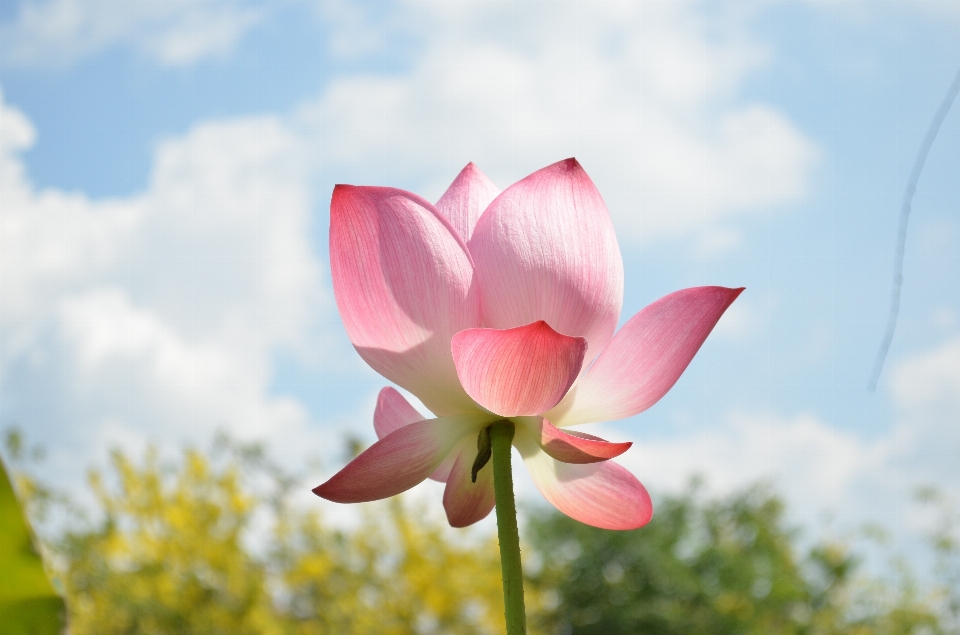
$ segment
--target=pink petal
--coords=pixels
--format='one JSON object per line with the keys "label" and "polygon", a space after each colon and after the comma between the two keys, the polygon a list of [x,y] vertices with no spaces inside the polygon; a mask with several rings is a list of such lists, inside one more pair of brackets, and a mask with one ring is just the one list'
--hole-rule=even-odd
{"label": "pink petal", "polygon": [[374,426],[378,439],[382,439],[399,428],[425,419],[397,390],[391,387],[385,387],[379,393],[374,416]]}
{"label": "pink petal", "polygon": [[464,241],[469,241],[478,220],[483,212],[492,200],[501,192],[490,180],[472,161],[463,169],[437,203],[436,207],[450,222]]}
{"label": "pink petal", "polygon": [[420,483],[438,467],[460,440],[472,434],[476,435],[485,423],[489,423],[490,415],[469,414],[444,417],[416,422],[402,427],[376,442],[330,479],[313,490],[318,496],[336,502],[345,503],[362,502],[386,498],[400,493]]}
{"label": "pink petal", "polygon": [[466,527],[486,517],[496,504],[493,483],[492,459],[478,472],[476,484],[472,482],[472,467],[477,455],[476,442],[461,449],[446,481],[443,502],[449,524],[453,527]]}
{"label": "pink petal", "polygon": [[648,523],[653,513],[652,503],[646,489],[629,471],[611,460],[597,463],[581,464],[562,463],[545,454],[526,431],[518,427],[514,443],[520,451],[534,483],[543,496],[559,510],[574,519],[589,525],[605,529],[621,530],[636,529]]}
{"label": "pink petal", "polygon": [[574,390],[546,416],[557,425],[565,426],[588,422],[620,419],[634,415],[652,406],[675,384],[721,316],[743,290],[720,287],[698,287],[678,291],[664,297],[643,309],[627,322],[583,376]]}
{"label": "pink petal", "polygon": [[459,385],[450,352],[450,339],[457,331],[481,325],[479,297],[473,279],[473,266],[464,244],[445,218],[429,203],[411,193],[399,189],[337,185],[331,204],[330,248],[331,270],[336,300],[349,337],[364,360],[380,374],[416,395],[431,410],[440,416],[477,409]]}
{"label": "pink petal", "polygon": [[446,482],[459,454],[464,447],[476,447],[476,439],[475,435],[472,439],[466,438],[452,450],[435,471],[430,474],[429,478],[435,481],[444,483]]}
{"label": "pink petal", "polygon": [[542,417],[517,417],[514,422],[524,425],[530,435],[543,451],[553,458],[564,463],[583,464],[604,461],[620,455],[632,446],[632,442],[611,443],[594,436],[581,433],[567,433],[555,427],[547,420]]}
{"label": "pink petal", "polygon": [[482,296],[484,325],[502,330],[544,319],[561,334],[585,337],[590,345],[585,360],[591,360],[610,340],[618,323],[623,293],[623,264],[611,221],[599,192],[576,159],[568,159],[544,168],[511,186],[493,201],[477,222],[469,247],[475,263]]}
{"label": "pink petal", "polygon": [[[389,434],[399,428],[425,419],[400,393],[391,387],[385,387],[380,391],[374,416],[374,427],[379,440]],[[429,477],[434,481],[445,482],[457,456],[457,451],[452,451]]]}
{"label": "pink petal", "polygon": [[458,375],[465,390],[481,406],[501,416],[537,415],[551,408],[561,400],[579,374],[587,344],[585,338],[562,336],[542,320],[521,327],[503,330],[482,328],[468,329],[457,333],[452,339],[452,351]]}

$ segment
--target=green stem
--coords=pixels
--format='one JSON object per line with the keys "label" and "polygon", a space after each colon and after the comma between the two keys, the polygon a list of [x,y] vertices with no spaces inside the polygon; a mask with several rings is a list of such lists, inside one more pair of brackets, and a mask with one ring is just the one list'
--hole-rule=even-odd
{"label": "green stem", "polygon": [[490,427],[498,533],[501,561],[507,635],[525,635],[527,631],[523,591],[523,581],[516,510],[512,479],[511,448],[515,430],[513,423],[503,420],[495,423]]}

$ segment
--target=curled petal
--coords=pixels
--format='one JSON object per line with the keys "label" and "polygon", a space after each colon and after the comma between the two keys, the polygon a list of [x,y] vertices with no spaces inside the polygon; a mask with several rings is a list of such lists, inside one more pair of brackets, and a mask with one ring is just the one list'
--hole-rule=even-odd
{"label": "curled petal", "polygon": [[379,392],[374,417],[374,426],[378,439],[382,439],[399,428],[425,419],[397,390],[391,387],[385,387]]}
{"label": "curled petal", "polygon": [[416,395],[437,415],[454,414],[476,408],[463,391],[458,381],[450,352],[450,339],[457,331],[481,325],[479,297],[473,281],[473,265],[465,245],[447,221],[428,201],[399,189],[337,185],[331,204],[330,246],[331,268],[335,298],[350,340],[367,363],[380,374]]}
{"label": "curled petal", "polygon": [[[374,416],[374,426],[378,439],[382,439],[392,432],[402,427],[425,419],[397,390],[391,387],[385,387],[380,391]],[[453,451],[430,476],[433,481],[445,482],[456,458],[457,452]]]}
{"label": "curled petal", "polygon": [[524,428],[518,427],[514,443],[520,452],[534,483],[543,496],[559,510],[574,519],[589,525],[605,529],[620,530],[636,529],[648,523],[653,513],[652,503],[646,489],[629,471],[611,460],[596,463],[582,464],[563,463],[555,460],[542,451]]}
{"label": "curled petal", "polygon": [[475,226],[482,213],[493,199],[501,192],[490,180],[472,161],[461,171],[448,189],[438,201],[436,207],[450,222],[464,241],[469,241]]}
{"label": "curled petal", "polygon": [[558,426],[565,426],[588,422],[620,419],[634,415],[652,406],[675,384],[724,312],[743,290],[712,286],[686,289],[665,296],[640,311],[625,324],[581,378],[578,384],[558,406],[545,415]]}
{"label": "curled petal", "polygon": [[492,460],[488,462],[477,474],[476,482],[472,482],[472,466],[477,454],[476,445],[466,445],[459,453],[446,480],[443,503],[449,524],[453,527],[466,527],[486,517],[495,506]]}
{"label": "curled petal", "polygon": [[553,407],[563,398],[578,375],[582,365],[587,343],[583,337],[569,337],[556,332],[543,320],[521,327],[503,330],[482,328],[468,329],[457,333],[452,339],[452,352],[460,381],[469,396],[485,408],[501,416],[538,415]]}
{"label": "curled petal", "polygon": [[565,432],[555,427],[547,420],[541,417],[519,417],[514,420],[525,426],[531,437],[545,453],[558,461],[566,463],[581,464],[605,461],[622,454],[632,446],[631,442],[616,443],[608,442],[592,435]]}
{"label": "curled petal", "polygon": [[402,427],[376,442],[330,479],[313,490],[318,496],[335,502],[346,503],[362,502],[386,498],[400,493],[420,483],[438,468],[454,447],[466,436],[477,433],[489,419],[489,415],[468,414],[450,416],[416,422]]}
{"label": "curled petal", "polygon": [[585,337],[588,341],[587,361],[595,357],[611,338],[618,323],[623,294],[623,264],[612,223],[603,200],[593,183],[575,159],[567,159],[540,170],[509,187],[490,204],[475,227],[469,248],[475,263],[482,296],[484,324],[502,330],[544,319],[556,330],[567,335]]}

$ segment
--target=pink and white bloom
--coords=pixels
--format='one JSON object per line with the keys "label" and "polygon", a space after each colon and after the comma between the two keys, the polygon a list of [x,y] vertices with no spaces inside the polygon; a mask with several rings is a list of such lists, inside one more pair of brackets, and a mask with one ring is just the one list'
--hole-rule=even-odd
{"label": "pink and white bloom", "polygon": [[577,161],[569,158],[540,170],[500,192],[474,164],[467,165],[435,206],[414,194],[395,188],[337,185],[331,201],[330,251],[334,293],[348,336],[363,359],[381,375],[417,396],[435,416],[426,419],[392,387],[381,390],[373,420],[379,440],[313,492],[324,498],[345,503],[375,500],[401,493],[430,477],[446,483],[443,501],[450,525],[461,528],[482,519],[494,508],[493,469],[489,462],[472,478],[480,432],[496,420],[508,419],[515,424],[514,442],[540,492],[562,512],[582,522],[607,529],[636,529],[649,521],[653,507],[646,489],[631,473],[610,459],[626,452],[631,443],[613,443],[565,428],[583,423],[621,419],[650,408],[674,385],[718,320],[743,289],[700,287],[676,291],[641,310],[616,333],[623,297],[623,264],[612,224],[599,192]]}

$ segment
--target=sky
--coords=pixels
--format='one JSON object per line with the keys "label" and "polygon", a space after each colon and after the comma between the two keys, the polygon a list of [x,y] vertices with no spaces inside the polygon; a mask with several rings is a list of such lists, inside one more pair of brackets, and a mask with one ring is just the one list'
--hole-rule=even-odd
{"label": "sky", "polygon": [[[330,194],[335,183],[395,186],[436,200],[464,165],[473,160],[500,188],[562,158],[576,156],[606,199],[624,256],[626,287],[621,323],[651,301],[680,288],[713,284],[746,288],[673,390],[653,408],[629,420],[594,425],[587,431],[636,444],[621,460],[656,494],[680,490],[697,473],[719,494],[762,480],[787,497],[792,521],[810,531],[849,533],[868,523],[884,527],[909,551],[933,522],[913,501],[917,487],[933,485],[960,503],[960,109],[948,113],[917,186],[906,249],[900,321],[876,392],[866,389],[887,318],[898,215],[908,176],[924,134],[960,66],[960,6],[955,2],[400,2],[0,0],[0,428],[17,426],[48,451],[40,470],[66,487],[78,488],[89,465],[102,465],[113,447],[206,445],[219,429],[246,440],[260,440],[314,486],[344,464],[346,438],[374,439],[371,412],[384,380],[362,363],[347,339],[333,302],[327,248]],[[335,504],[306,496],[303,502],[335,515]],[[521,475],[520,496],[536,504],[537,494]],[[440,491],[420,485],[440,510]]]}

